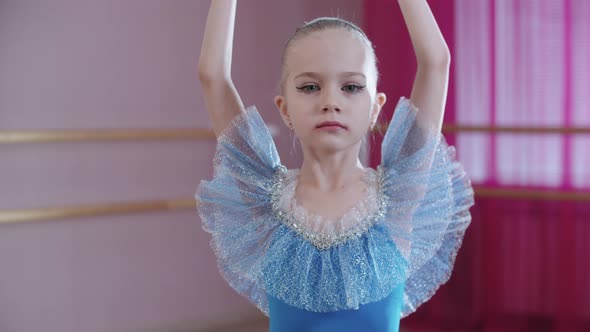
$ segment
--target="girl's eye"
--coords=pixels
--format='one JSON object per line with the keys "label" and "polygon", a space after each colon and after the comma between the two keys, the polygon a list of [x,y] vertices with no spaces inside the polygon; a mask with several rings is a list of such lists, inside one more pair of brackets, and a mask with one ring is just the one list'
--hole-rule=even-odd
{"label": "girl's eye", "polygon": [[306,93],[311,93],[319,91],[319,86],[318,86],[314,84],[309,84],[299,87],[297,87],[298,90],[303,92]]}
{"label": "girl's eye", "polygon": [[343,87],[342,90],[349,93],[354,93],[359,91],[365,88],[365,86],[363,86],[355,84],[348,84]]}

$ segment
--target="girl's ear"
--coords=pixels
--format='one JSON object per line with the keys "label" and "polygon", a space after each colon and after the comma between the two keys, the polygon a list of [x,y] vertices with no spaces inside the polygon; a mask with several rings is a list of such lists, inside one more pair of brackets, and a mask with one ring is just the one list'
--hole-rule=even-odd
{"label": "girl's ear", "polygon": [[288,113],[287,108],[285,97],[281,95],[277,95],[274,99],[275,104],[277,107],[286,126],[290,127],[291,122],[290,117]]}
{"label": "girl's ear", "polygon": [[387,99],[385,93],[377,93],[375,97],[375,101],[372,108],[371,112],[370,121],[371,124],[375,125],[378,117],[382,108],[386,102]]}

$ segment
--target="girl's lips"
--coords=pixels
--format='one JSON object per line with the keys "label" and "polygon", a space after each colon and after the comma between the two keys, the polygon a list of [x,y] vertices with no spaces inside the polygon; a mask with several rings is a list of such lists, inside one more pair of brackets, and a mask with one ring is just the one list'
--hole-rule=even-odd
{"label": "girl's lips", "polygon": [[336,121],[325,121],[316,126],[316,128],[322,128],[327,127],[334,128],[338,128],[338,127],[346,129],[346,126]]}

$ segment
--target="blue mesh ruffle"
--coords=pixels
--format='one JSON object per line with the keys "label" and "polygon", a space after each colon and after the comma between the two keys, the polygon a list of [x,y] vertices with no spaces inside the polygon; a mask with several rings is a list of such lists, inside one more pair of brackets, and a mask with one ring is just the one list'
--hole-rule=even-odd
{"label": "blue mesh ruffle", "polygon": [[449,279],[456,255],[461,245],[465,231],[471,220],[469,209],[473,204],[473,192],[470,182],[461,165],[455,158],[455,148],[448,146],[443,136],[436,129],[420,127],[416,119],[418,111],[409,99],[401,97],[382,143],[382,162],[380,166],[384,173],[384,186],[389,204],[388,214],[384,219],[384,225],[389,229],[389,233],[408,263],[406,273],[404,304],[402,311],[402,317],[414,312],[417,307],[432,297],[439,286]]}
{"label": "blue mesh ruffle", "polygon": [[217,258],[218,267],[221,274],[232,288],[245,297],[267,314],[268,308],[266,294],[262,281],[262,273],[270,239],[280,224],[273,214],[270,203],[270,193],[273,183],[273,175],[281,163],[270,133],[255,108],[252,107],[234,118],[218,137],[216,151],[213,162],[214,175],[212,181],[200,181],[195,197],[197,201],[198,211],[203,224],[203,229],[212,235],[211,246]]}
{"label": "blue mesh ruffle", "polygon": [[298,308],[319,312],[326,312],[357,308],[361,305],[383,299],[398,285],[405,283],[403,316],[407,315],[432,296],[438,287],[448,279],[466,228],[470,221],[469,208],[473,203],[473,193],[469,182],[461,166],[455,159],[453,148],[448,147],[441,134],[431,129],[418,127],[416,123],[416,109],[408,99],[401,98],[382,144],[382,163],[379,167],[382,194],[387,203],[384,216],[367,231],[326,250],[321,250],[283,223],[272,207],[271,197],[279,175],[284,172],[270,133],[254,107],[236,117],[219,137],[214,162],[214,175],[212,181],[202,181],[195,196],[199,203],[198,208],[204,229],[212,235],[211,245],[217,257],[219,270],[231,287],[247,298],[267,315],[268,310],[267,294]]}

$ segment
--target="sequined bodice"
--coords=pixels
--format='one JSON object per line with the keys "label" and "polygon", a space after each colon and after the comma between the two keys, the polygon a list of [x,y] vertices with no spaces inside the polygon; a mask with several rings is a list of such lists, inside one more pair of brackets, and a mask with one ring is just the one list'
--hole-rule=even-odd
{"label": "sequined bodice", "polygon": [[382,174],[380,169],[376,170],[367,167],[362,179],[367,188],[366,196],[360,200],[340,218],[334,219],[327,218],[306,209],[298,203],[295,194],[299,169],[288,170],[281,167],[277,173],[274,183],[272,197],[273,210],[282,222],[301,235],[319,249],[328,249],[333,246],[342,243],[351,238],[360,236],[384,215],[386,201],[383,196],[382,185]]}

